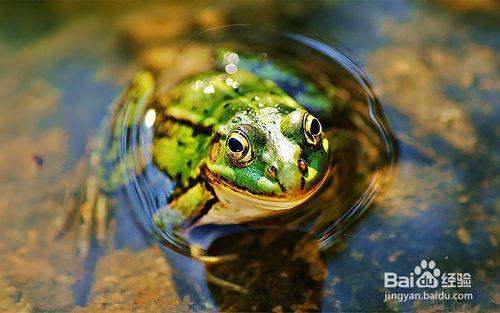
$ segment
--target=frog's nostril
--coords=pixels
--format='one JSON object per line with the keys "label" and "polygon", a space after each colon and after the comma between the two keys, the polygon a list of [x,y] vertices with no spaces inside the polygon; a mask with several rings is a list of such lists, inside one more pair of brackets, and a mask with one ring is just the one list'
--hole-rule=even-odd
{"label": "frog's nostril", "polygon": [[298,166],[301,173],[304,174],[306,173],[308,169],[307,164],[303,159],[298,159]]}
{"label": "frog's nostril", "polygon": [[267,170],[267,175],[270,177],[274,177],[272,178],[276,177],[277,173],[277,171],[276,167],[272,166],[270,166]]}

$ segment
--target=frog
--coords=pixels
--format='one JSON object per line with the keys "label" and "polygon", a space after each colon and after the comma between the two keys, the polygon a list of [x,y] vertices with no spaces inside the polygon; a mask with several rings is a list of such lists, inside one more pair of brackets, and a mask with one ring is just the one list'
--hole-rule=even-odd
{"label": "frog", "polygon": [[[232,75],[224,73],[204,73],[180,83],[159,99],[156,105],[157,116],[153,146],[153,158],[157,167],[178,180],[177,195],[170,205],[174,212],[179,214],[180,220],[197,220],[193,226],[211,223],[240,223],[261,218],[296,207],[314,194],[322,185],[327,176],[329,152],[329,140],[323,135],[320,121],[308,112],[299,104],[271,81],[262,79],[247,71],[241,71]],[[171,224],[172,210],[162,210],[155,215],[155,221],[163,230]],[[197,128],[197,134],[193,136],[194,124]]]}
{"label": "frog", "polygon": [[[149,163],[172,179],[174,185],[166,206],[157,210],[153,215],[154,228],[160,238],[173,237],[173,249],[203,262],[219,262],[232,258],[228,256],[213,257],[204,254],[204,249],[188,240],[190,232],[198,226],[216,224],[243,224],[260,220],[293,210],[316,194],[327,180],[332,158],[330,141],[323,131],[321,122],[300,103],[272,80],[258,75],[243,67],[235,72],[207,71],[185,78],[166,91],[152,72],[140,71],[111,107],[109,117],[99,133],[91,142],[85,199],[79,210],[82,217],[82,256],[89,248],[84,239],[90,237],[90,229],[95,229],[98,240],[104,239],[109,207],[109,194],[127,184],[131,174],[138,175]],[[138,121],[132,117],[139,111],[148,113],[146,117],[153,133],[152,146],[144,149],[150,149],[151,158],[146,160],[120,148],[124,133]],[[210,276],[211,281],[241,292],[239,287]],[[130,158],[140,159],[132,170]]]}

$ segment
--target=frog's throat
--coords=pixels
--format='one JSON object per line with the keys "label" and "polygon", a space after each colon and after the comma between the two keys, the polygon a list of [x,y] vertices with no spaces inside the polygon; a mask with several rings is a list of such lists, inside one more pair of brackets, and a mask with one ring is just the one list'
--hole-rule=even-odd
{"label": "frog's throat", "polygon": [[314,188],[296,198],[276,197],[260,195],[254,195],[247,191],[237,189],[229,185],[223,180],[213,174],[206,168],[205,169],[204,173],[208,179],[208,183],[214,190],[219,200],[228,206],[239,210],[252,209],[263,211],[280,211],[293,208],[303,203],[316,193],[322,186],[329,175],[324,175],[322,179],[318,182]]}

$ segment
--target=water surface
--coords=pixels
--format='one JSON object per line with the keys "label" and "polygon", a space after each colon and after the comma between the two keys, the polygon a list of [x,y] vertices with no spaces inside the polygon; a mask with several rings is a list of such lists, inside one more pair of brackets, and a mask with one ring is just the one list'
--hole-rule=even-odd
{"label": "water surface", "polygon": [[[283,255],[290,273],[283,273],[274,290],[271,282],[261,284],[264,291],[254,300],[259,304],[293,310],[331,311],[392,310],[498,310],[498,172],[497,122],[499,118],[498,101],[498,23],[487,0],[473,8],[469,5],[421,4],[402,1],[366,2],[360,1],[311,5],[249,2],[237,7],[226,5],[201,8],[190,4],[147,7],[132,2],[125,7],[111,3],[98,10],[93,4],[44,3],[31,6],[24,4],[3,5],[1,12],[0,53],[3,72],[0,76],[0,126],[2,139],[0,201],[0,309],[10,311],[14,308],[37,311],[83,311],[148,309],[169,311],[190,306],[191,300],[176,296],[183,286],[171,278],[174,269],[166,263],[162,252],[150,245],[127,214],[118,213],[112,225],[115,236],[107,251],[98,251],[95,262],[87,265],[94,274],[88,280],[75,254],[75,231],[55,242],[54,236],[61,221],[63,192],[75,179],[74,169],[85,152],[88,137],[94,133],[109,104],[138,68],[156,69],[169,66],[175,49],[186,37],[206,28],[236,22],[251,22],[264,26],[277,26],[292,32],[301,32],[323,40],[354,58],[370,74],[390,126],[399,142],[399,161],[390,184],[375,204],[355,226],[341,232],[340,239],[327,250],[318,252],[306,237],[285,233],[289,246]],[[383,272],[409,273],[423,259],[432,259],[443,272],[471,272],[473,301],[440,301],[384,302]],[[246,255],[274,273],[273,267],[265,267],[265,256],[271,253],[251,233],[241,247],[261,247],[262,255]],[[213,299],[222,307],[235,309],[234,295],[211,288]],[[195,67],[196,58],[188,55],[178,63],[180,71]],[[228,268],[210,268],[213,273],[236,273],[242,269],[239,262]],[[234,239],[224,238],[213,246],[214,251],[223,252]],[[252,272],[241,272],[243,281],[250,281]],[[309,253],[292,254],[296,246]],[[88,307],[78,308],[77,303],[86,303]],[[307,289],[295,283],[301,279]]]}

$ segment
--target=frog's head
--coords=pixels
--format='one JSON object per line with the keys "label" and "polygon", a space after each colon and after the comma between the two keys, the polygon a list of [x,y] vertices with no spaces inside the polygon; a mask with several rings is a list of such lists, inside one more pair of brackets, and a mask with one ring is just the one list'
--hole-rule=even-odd
{"label": "frog's head", "polygon": [[240,110],[217,129],[218,134],[211,146],[205,169],[205,173],[219,198],[232,206],[275,210],[291,208],[305,201],[319,189],[327,175],[330,163],[329,143],[322,131],[322,127],[319,120],[299,106],[264,105],[259,102],[261,106]]}

